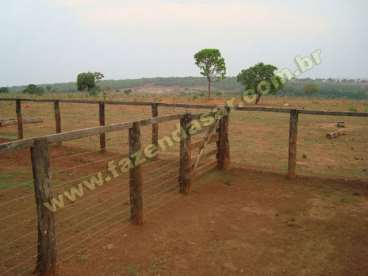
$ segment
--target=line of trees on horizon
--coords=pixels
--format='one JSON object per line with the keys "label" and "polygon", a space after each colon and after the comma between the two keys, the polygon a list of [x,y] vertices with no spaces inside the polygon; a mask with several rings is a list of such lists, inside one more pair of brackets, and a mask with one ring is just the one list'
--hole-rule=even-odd
{"label": "line of trees on horizon", "polygon": [[[207,97],[211,98],[215,89],[235,93],[241,92],[243,96],[254,96],[254,101],[256,105],[260,102],[262,95],[270,94],[283,96],[287,94],[291,96],[319,96],[327,98],[334,97],[343,97],[359,99],[368,99],[368,80],[351,80],[345,79],[339,80],[330,78],[313,80],[309,78],[299,79],[289,79],[288,82],[277,74],[278,68],[274,65],[261,62],[243,70],[235,77],[226,77],[227,70],[225,60],[219,49],[209,48],[205,48],[194,54],[195,65],[200,69],[200,74],[204,77],[164,78],[148,78],[124,80],[107,80],[103,81],[104,75],[99,72],[91,72],[79,73],[76,79],[76,83],[67,83],[48,85],[39,85],[31,84],[25,87],[0,87],[0,94],[6,94],[15,91],[19,91],[33,95],[42,95],[48,92],[73,92],[75,91],[86,92],[90,95],[94,96],[98,94],[103,90],[111,89],[128,91],[127,95],[133,92],[133,88],[149,84],[156,85],[169,86],[194,87],[203,85],[205,79],[207,83]],[[216,91],[216,95],[221,94]]]}

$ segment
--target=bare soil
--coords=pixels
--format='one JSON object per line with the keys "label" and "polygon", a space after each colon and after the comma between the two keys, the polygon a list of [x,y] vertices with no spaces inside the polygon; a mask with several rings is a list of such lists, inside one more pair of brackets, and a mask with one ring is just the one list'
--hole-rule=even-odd
{"label": "bare soil", "polygon": [[98,242],[60,266],[60,275],[302,275],[368,275],[368,238],[366,234],[368,230],[368,183],[325,180],[314,178],[301,178],[291,181],[280,175],[255,172],[239,169],[232,169],[225,173],[213,172],[195,182],[194,191],[188,196],[182,196],[162,206],[159,210],[146,215],[144,227],[126,225],[118,226],[98,237]]}

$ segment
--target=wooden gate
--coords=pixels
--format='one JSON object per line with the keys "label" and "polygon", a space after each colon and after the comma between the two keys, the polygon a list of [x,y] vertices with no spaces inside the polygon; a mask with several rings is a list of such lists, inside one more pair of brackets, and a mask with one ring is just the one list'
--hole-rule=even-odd
{"label": "wooden gate", "polygon": [[[186,132],[185,135],[185,139],[181,139],[180,154],[180,170],[179,175],[180,191],[185,194],[189,193],[191,188],[191,181],[192,177],[198,176],[209,171],[210,170],[216,168],[220,170],[226,169],[228,166],[230,161],[228,132],[229,110],[225,109],[223,113],[223,116],[215,117],[215,122],[198,133],[192,136],[189,132],[192,122],[192,117],[189,113],[181,119],[181,129]],[[205,133],[199,140],[192,142],[192,139],[195,135]],[[214,143],[215,147],[211,148]]]}

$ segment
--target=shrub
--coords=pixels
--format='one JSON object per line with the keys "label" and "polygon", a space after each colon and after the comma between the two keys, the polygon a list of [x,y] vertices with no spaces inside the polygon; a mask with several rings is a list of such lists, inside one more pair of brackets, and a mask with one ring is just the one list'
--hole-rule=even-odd
{"label": "shrub", "polygon": [[123,91],[125,95],[129,95],[134,91],[131,89],[126,89]]}
{"label": "shrub", "polygon": [[9,88],[5,87],[1,87],[0,90],[0,94],[2,93],[6,94],[4,93],[9,93]]}
{"label": "shrub", "polygon": [[[79,91],[85,91],[85,90],[89,91],[95,88],[96,87],[96,83],[95,74],[90,72],[86,73],[82,73],[78,74],[77,79],[77,86]],[[92,93],[94,93],[93,91]]]}
{"label": "shrub", "polygon": [[23,91],[23,93],[24,93],[32,95],[37,95],[39,96],[44,94],[45,92],[45,91],[42,87],[32,84],[28,85]]}

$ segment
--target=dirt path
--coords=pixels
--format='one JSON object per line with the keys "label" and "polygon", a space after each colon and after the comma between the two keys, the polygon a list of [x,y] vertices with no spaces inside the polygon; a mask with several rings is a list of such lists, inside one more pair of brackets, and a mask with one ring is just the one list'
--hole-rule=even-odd
{"label": "dirt path", "polygon": [[141,228],[123,224],[116,227],[96,238],[97,243],[60,266],[60,275],[302,275],[368,275],[368,265],[366,261],[368,254],[368,185],[361,183],[347,183],[315,179],[300,179],[290,182],[280,175],[264,174],[234,169],[226,173],[215,172],[196,182],[192,193],[186,197],[179,196],[177,200],[168,202],[158,210],[146,216],[145,226]]}

